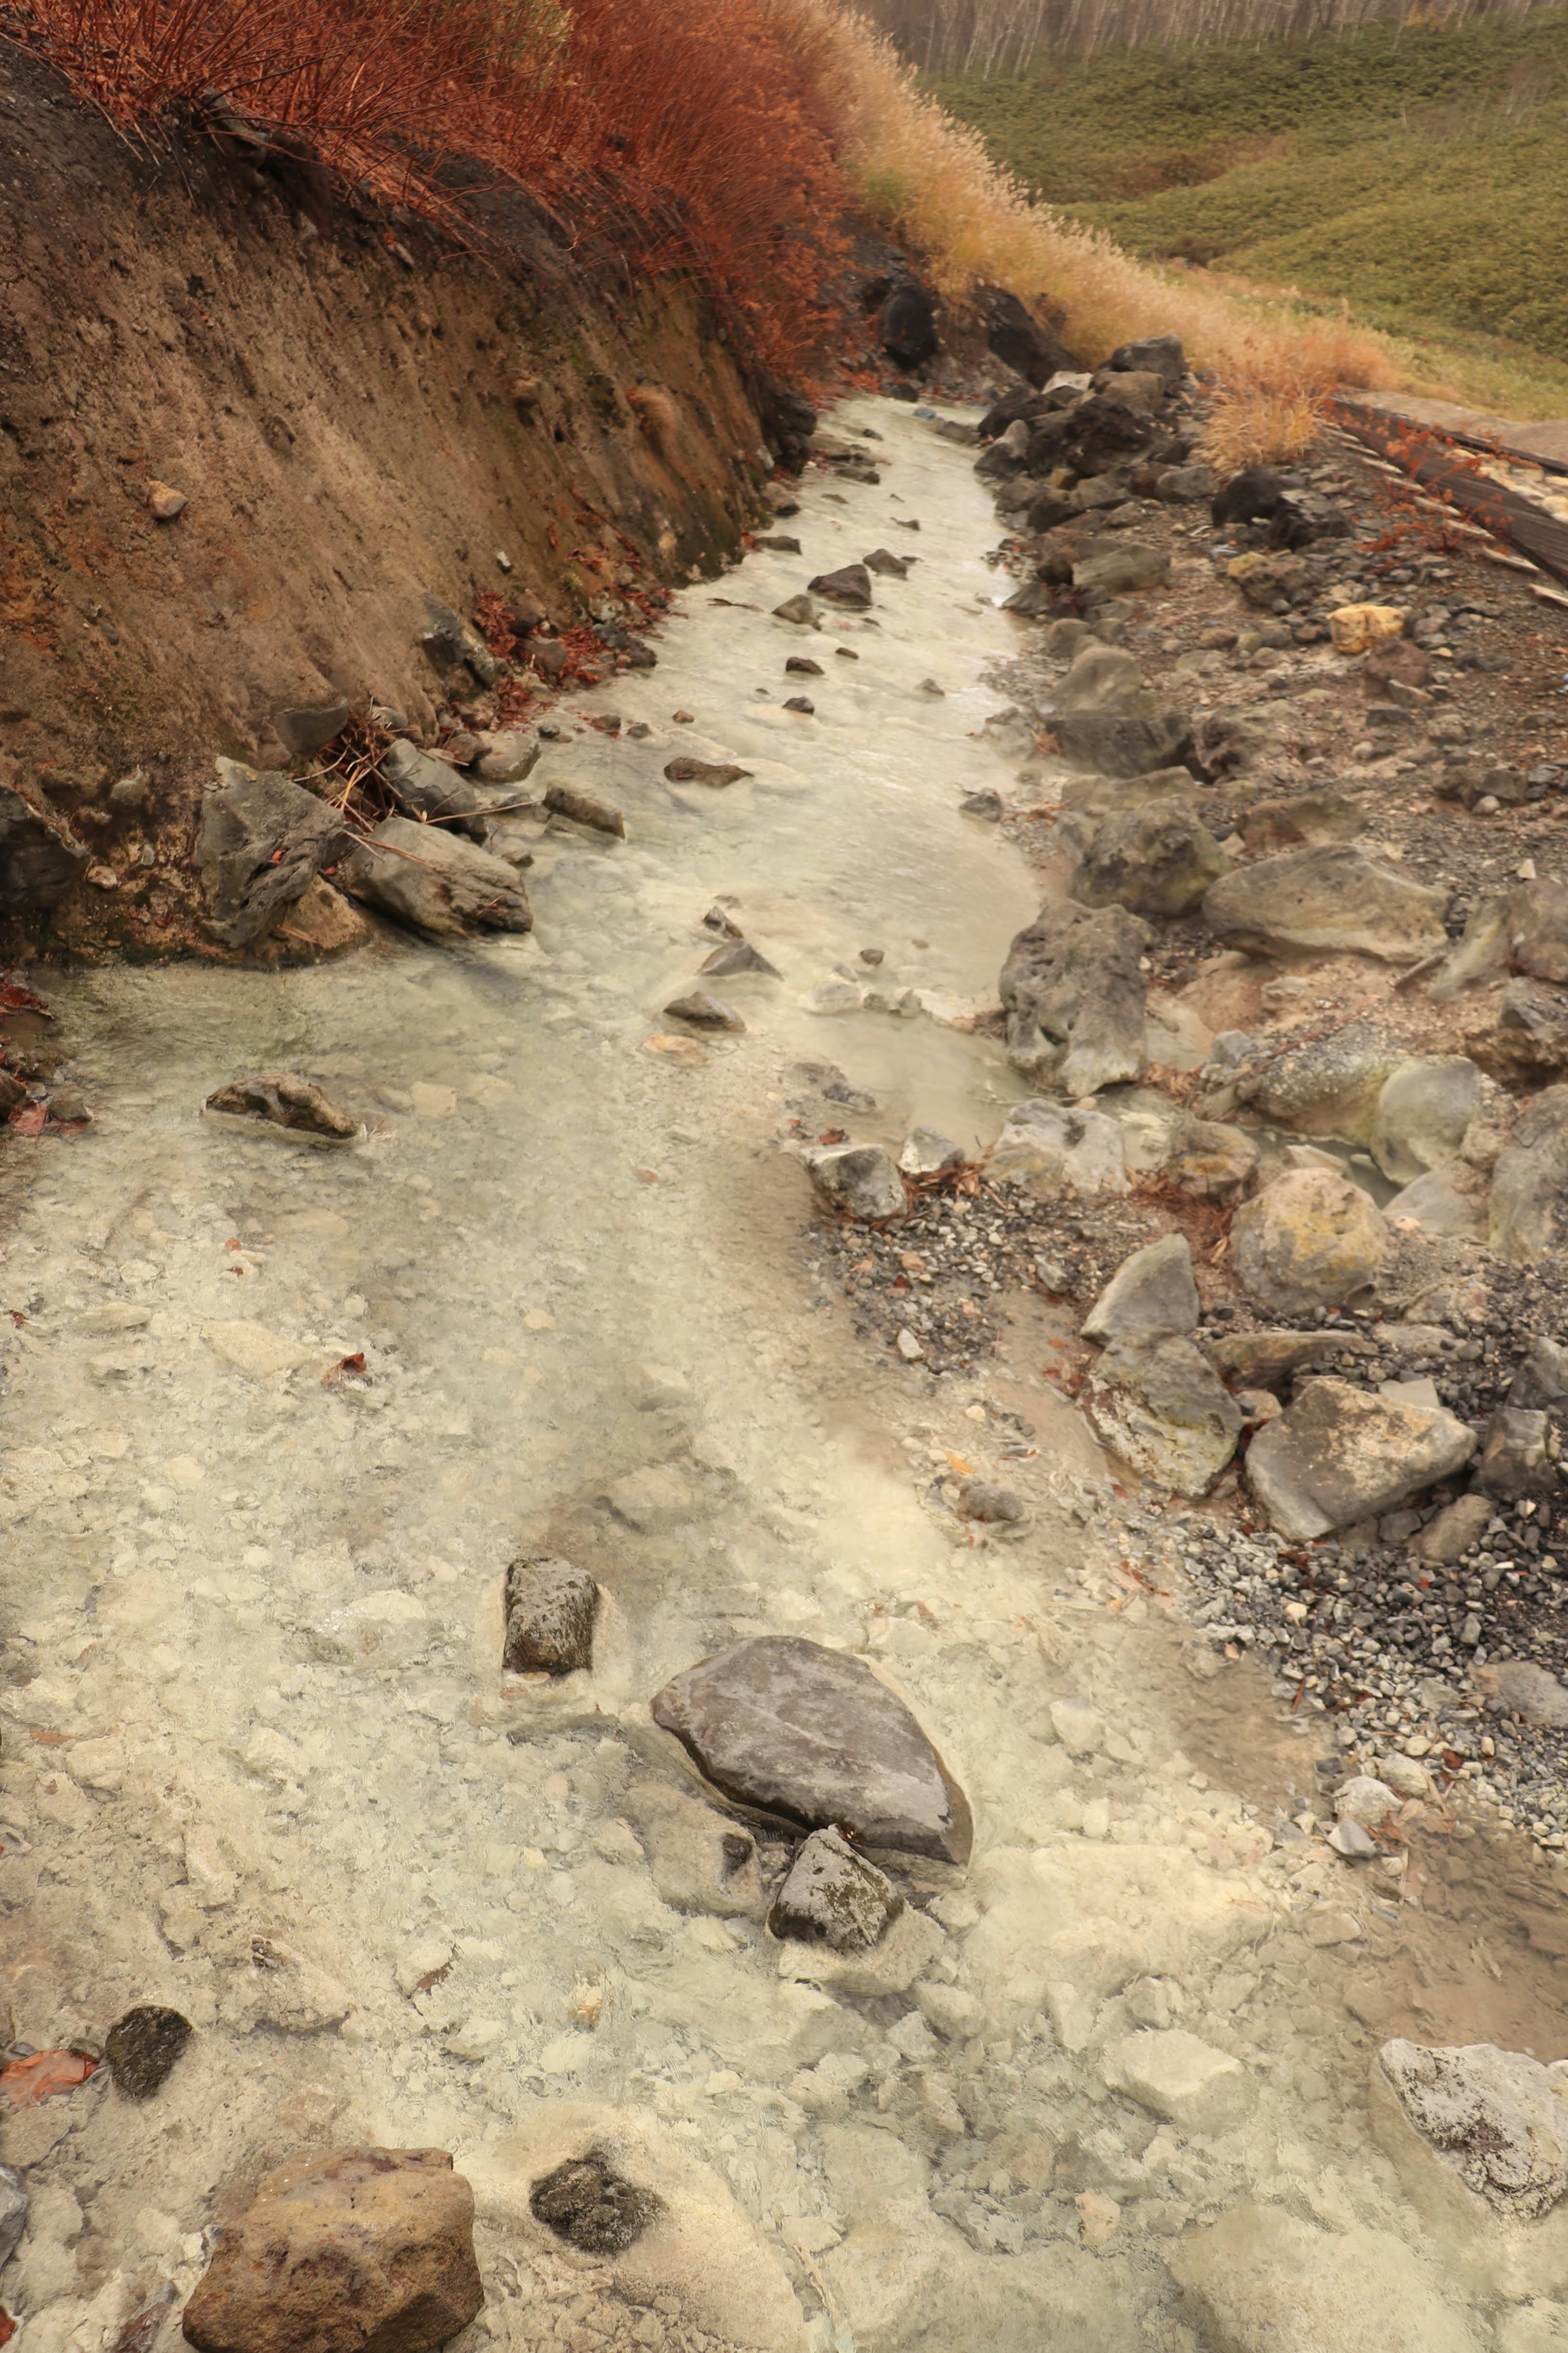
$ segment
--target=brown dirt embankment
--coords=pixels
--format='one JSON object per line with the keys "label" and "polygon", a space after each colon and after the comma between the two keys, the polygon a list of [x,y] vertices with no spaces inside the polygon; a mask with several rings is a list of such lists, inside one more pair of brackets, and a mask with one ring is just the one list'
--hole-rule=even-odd
{"label": "brown dirt embankment", "polygon": [[[691,286],[637,280],[619,253],[569,248],[561,227],[512,195],[478,200],[486,248],[462,253],[278,151],[194,138],[156,159],[126,143],[22,51],[0,43],[0,777],[90,849],[99,884],[78,880],[47,916],[52,944],[80,954],[157,955],[200,945],[191,860],[200,794],[216,754],[284,765],[271,715],[299,704],[382,700],[428,726],[440,688],[416,638],[428,596],[468,616],[484,590],[524,590],[563,631],[624,586],[717,569],[738,544],[767,470],[743,373]],[[153,788],[141,811],[111,804],[110,785],[139,766]],[[0,917],[0,948],[33,945],[44,917]],[[148,505],[151,484],[167,484],[187,502],[171,522]]]}

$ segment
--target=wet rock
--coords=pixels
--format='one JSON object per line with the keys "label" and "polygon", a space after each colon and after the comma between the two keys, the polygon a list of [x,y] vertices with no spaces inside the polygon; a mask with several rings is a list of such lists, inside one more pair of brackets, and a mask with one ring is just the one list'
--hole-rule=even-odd
{"label": "wet rock", "polygon": [[626,1813],[647,1841],[649,1867],[660,1899],[678,1908],[728,1917],[761,1917],[766,1905],[755,1839],[744,1825],[689,1796],[652,1780],[633,1785],[625,1800]]}
{"label": "wet rock", "polygon": [[985,1525],[1019,1525],[1027,1517],[1022,1499],[1011,1491],[975,1478],[966,1478],[960,1484],[958,1509],[963,1517]]}
{"label": "wet rock", "polygon": [[793,624],[820,628],[821,625],[820,616],[809,595],[799,594],[785,600],[773,609],[773,616]]}
{"label": "wet rock", "polygon": [[736,1032],[743,1032],[747,1025],[737,1011],[707,991],[693,990],[668,1003],[663,1009],[666,1016],[680,1019],[695,1028]]}
{"label": "wet rock", "polygon": [[1510,1142],[1496,1161],[1489,1200],[1489,1236],[1491,1249],[1516,1263],[1528,1264],[1548,1258],[1568,1244],[1568,1086],[1559,1085],[1544,1091],[1522,1106]]}
{"label": "wet rock", "polygon": [[1274,1052],[1256,1048],[1247,1056],[1235,1081],[1237,1097],[1274,1124],[1307,1135],[1331,1136],[1363,1145],[1371,1140],[1378,1102],[1389,1075],[1404,1060],[1404,1049],[1378,1022],[1351,1020],[1338,1024],[1321,1036]]}
{"label": "wet rock", "polygon": [[198,2353],[422,2353],[446,2343],[472,2319],[485,2301],[472,2246],[473,2193],[443,2150],[356,2147],[278,2168],[263,2177],[249,2210],[228,2227],[183,2315],[184,2335]]}
{"label": "wet rock", "polygon": [[28,2205],[26,2190],[21,2175],[9,2166],[0,2165],[0,2266],[8,2262],[20,2240],[26,2222]]}
{"label": "wet rock", "polygon": [[1246,1460],[1247,1481],[1278,1532],[1296,1541],[1308,1541],[1387,1512],[1464,1466],[1476,1449],[1475,1435],[1446,1409],[1417,1406],[1371,1394],[1329,1375],[1307,1383],[1287,1411],[1256,1434]]}
{"label": "wet rock", "polygon": [[704,960],[700,968],[702,972],[715,976],[755,973],[776,979],[781,977],[777,969],[749,943],[742,940],[716,948]]}
{"label": "wet rock", "polygon": [[999,822],[1005,813],[1005,807],[1000,795],[991,788],[985,788],[963,795],[959,807],[966,814],[987,822]]}
{"label": "wet rock", "polygon": [[[804,395],[777,377],[764,372],[759,378],[755,396],[757,417],[765,440],[775,454],[779,464],[789,473],[800,474],[809,457],[811,438],[817,425],[816,410]],[[769,485],[775,512],[791,514],[798,511],[793,497],[784,492],[781,485]]]}
{"label": "wet rock", "polygon": [[1116,2039],[1105,2047],[1104,2072],[1107,2083],[1185,2132],[1215,2133],[1230,2128],[1249,2112],[1257,2094],[1254,2080],[1240,2062],[1182,2029],[1149,2030]]}
{"label": "wet rock", "polygon": [[595,831],[621,839],[627,838],[624,813],[616,807],[579,786],[557,781],[547,787],[543,797],[544,807],[554,814]]}
{"label": "wet rock", "polygon": [[1360,953],[1390,962],[1416,961],[1441,951],[1447,942],[1443,920],[1450,893],[1421,885],[1348,846],[1331,845],[1283,855],[1240,869],[1215,884],[1204,901],[1204,917],[1223,944],[1264,955],[1299,952]]}
{"label": "wet rock", "polygon": [[877,548],[862,559],[865,570],[883,576],[905,578],[917,558],[913,557],[901,557],[884,548]]}
{"label": "wet rock", "polygon": [[303,946],[320,955],[336,954],[364,944],[373,934],[369,922],[343,895],[317,874],[277,925],[277,936],[293,946]]}
{"label": "wet rock", "polygon": [[1443,1507],[1422,1530],[1411,1547],[1416,1558],[1434,1566],[1447,1566],[1456,1562],[1482,1537],[1496,1508],[1489,1496],[1471,1493]]}
{"label": "wet rock", "polygon": [[815,715],[816,706],[809,699],[804,696],[795,696],[787,699],[783,705],[784,709],[808,715]]}
{"label": "wet rock", "polygon": [[1549,1416],[1545,1411],[1504,1408],[1493,1412],[1487,1423],[1476,1472],[1477,1483],[1489,1493],[1512,1501],[1550,1493],[1556,1485],[1556,1472],[1548,1457]]}
{"label": "wet rock", "polygon": [[425,620],[417,637],[434,667],[444,676],[458,667],[466,667],[479,686],[487,689],[494,685],[498,675],[497,660],[484,642],[451,608],[432,596],[425,598]]}
{"label": "wet rock", "polygon": [[1113,1341],[1100,1356],[1086,1385],[1083,1400],[1087,1418],[1100,1441],[1147,1479],[1189,1496],[1203,1494],[1231,1460],[1243,1426],[1244,1415],[1204,1355],[1188,1337],[1171,1335]]}
{"label": "wet rock", "polygon": [[309,757],[323,748],[342,732],[352,715],[352,705],[344,699],[323,706],[292,708],[274,714],[271,725],[290,755]]}
{"label": "wet rock", "polygon": [[1192,1334],[1199,1322],[1200,1303],[1193,1273],[1190,1244],[1184,1234],[1171,1234],[1133,1252],[1115,1272],[1080,1328],[1084,1338],[1106,1342]]}
{"label": "wet rock", "polygon": [[481,733],[478,739],[479,749],[470,771],[477,779],[489,784],[513,784],[527,780],[542,755],[543,744],[536,728],[519,728]]}
{"label": "wet rock", "polygon": [[858,1219],[877,1223],[906,1214],[907,1203],[902,1179],[889,1155],[881,1146],[847,1145],[810,1151],[803,1156],[816,1188],[826,1203]]}
{"label": "wet rock", "polygon": [[1251,1183],[1258,1165],[1258,1146],[1245,1131],[1224,1124],[1205,1122],[1184,1112],[1173,1125],[1164,1173],[1169,1181],[1194,1198],[1227,1205],[1238,1199]]}
{"label": "wet rock", "polygon": [[852,563],[828,573],[817,575],[808,583],[808,593],[837,606],[850,609],[865,609],[870,606],[872,599],[870,576],[865,563]]}
{"label": "wet rock", "polygon": [[1371,1140],[1372,1153],[1386,1176],[1405,1185],[1429,1170],[1447,1167],[1458,1158],[1466,1131],[1481,1106],[1483,1081],[1477,1066],[1465,1056],[1427,1057],[1403,1063],[1389,1076],[1379,1094]]}
{"label": "wet rock", "polygon": [[1348,1181],[1325,1170],[1309,1168],[1289,1171],[1237,1212],[1232,1228],[1232,1261],[1237,1279],[1249,1298],[1268,1313],[1289,1316],[1306,1314],[1321,1307],[1339,1307],[1367,1289],[1374,1279],[1387,1246],[1387,1227],[1367,1195]]}
{"label": "wet rock", "polygon": [[204,1100],[206,1113],[246,1122],[260,1127],[273,1126],[298,1139],[332,1146],[351,1145],[363,1139],[364,1126],[333,1106],[316,1083],[295,1073],[264,1072],[224,1084]]}
{"label": "wet rock", "polygon": [[668,763],[663,772],[666,780],[672,783],[693,783],[715,789],[722,789],[751,776],[753,773],[733,764],[708,762],[682,754]]}
{"label": "wet rock", "polygon": [[1095,908],[1118,904],[1142,917],[1174,920],[1194,910],[1221,874],[1229,871],[1229,862],[1204,825],[1176,807],[1156,805],[1108,817],[1096,829],[1069,876],[1068,889],[1073,900]]}
{"label": "wet rock", "polygon": [[175,2010],[157,2005],[142,2005],[125,2012],[110,2029],[105,2042],[105,2055],[117,2091],[126,2097],[140,2100],[153,2096],[162,2086],[188,2044],[194,2030],[190,2021]]}
{"label": "wet rock", "polygon": [[630,2248],[663,2211],[663,2202],[653,2190],[634,2185],[616,2171],[609,2157],[595,2150],[582,2158],[563,2163],[534,2184],[530,2194],[531,2211],[558,2237],[581,2252],[602,2256],[622,2253]]}
{"label": "wet rock", "polygon": [[679,1739],[704,1775],[731,1800],[810,1829],[837,1827],[872,1849],[889,1848],[959,1863],[967,1862],[973,1836],[969,1803],[910,1712],[863,1662],[796,1637],[747,1641],[675,1676],[652,1703],[655,1721]]}
{"label": "wet rock", "polygon": [[1568,1690],[1547,1670],[1532,1662],[1509,1660],[1476,1670],[1475,1681],[1489,1706],[1497,1712],[1517,1716],[1527,1725],[1558,1730],[1568,1728]]}
{"label": "wet rock", "polygon": [[1006,1015],[1008,1054],[1016,1068],[1078,1098],[1141,1076],[1148,1061],[1144,1014],[1145,980],[1139,963],[1152,936],[1144,922],[1118,906],[1093,911],[1072,903],[1045,908],[1037,922],[1014,938],[1000,976],[999,994]]}
{"label": "wet rock", "polygon": [[963,1147],[930,1128],[917,1127],[906,1138],[900,1154],[898,1165],[901,1173],[911,1178],[928,1177],[961,1167],[964,1165],[965,1157]]}
{"label": "wet rock", "polygon": [[562,1558],[522,1556],[510,1563],[506,1573],[503,1666],[511,1672],[560,1674],[592,1668],[595,1630],[601,1599],[599,1586],[588,1571]]}
{"label": "wet rock", "polygon": [[356,843],[337,865],[340,881],[350,893],[419,930],[438,937],[464,937],[488,932],[527,933],[533,923],[524,891],[514,869],[503,860],[440,829],[396,816],[384,820],[365,841]]}
{"label": "wet rock", "polygon": [[[237,762],[219,761],[219,783],[205,794],[196,850],[207,929],[222,944],[239,950],[252,945],[304,892],[321,866],[330,861],[342,839],[341,819],[326,804],[280,773],[253,771]],[[0,840],[0,903],[4,902],[5,843]]]}
{"label": "wet rock", "polygon": [[471,784],[447,762],[430,756],[402,738],[384,753],[377,773],[402,813],[410,818],[441,821],[450,829],[482,846],[488,832],[479,797]]}
{"label": "wet rock", "polygon": [[1016,417],[999,434],[975,462],[974,472],[984,481],[1006,481],[1023,473],[1028,461],[1032,436],[1028,420]]}
{"label": "wet rock", "polygon": [[787,659],[784,664],[785,673],[820,677],[826,675],[822,665],[809,658],[795,656]]}
{"label": "wet rock", "polygon": [[903,1909],[903,1900],[886,1875],[832,1829],[814,1832],[802,1845],[768,1915],[768,1926],[776,1936],[825,1944],[838,1952],[866,1952],[877,1946]]}
{"label": "wet rock", "polygon": [[1441,2301],[1417,2255],[1401,2239],[1360,2226],[1344,2232],[1319,2231],[1274,2206],[1235,2208],[1212,2227],[1188,2232],[1166,2259],[1186,2297],[1187,2315],[1218,2353],[1477,2353],[1477,2341],[1463,2316]]}
{"label": "wet rock", "polygon": [[1129,1188],[1122,1130],[1110,1117],[1045,1098],[1034,1098],[1014,1108],[988,1157],[989,1175],[1024,1184],[1039,1199],[1054,1199],[1063,1196],[1123,1195]]}
{"label": "wet rock", "polygon": [[1568,1397],[1568,1346],[1541,1334],[1534,1338],[1511,1383],[1506,1401],[1510,1408],[1531,1410],[1556,1404]]}
{"label": "wet rock", "polygon": [[877,317],[875,331],[879,343],[899,367],[910,372],[935,356],[941,347],[936,325],[937,307],[935,297],[914,280],[897,281],[885,298]]}

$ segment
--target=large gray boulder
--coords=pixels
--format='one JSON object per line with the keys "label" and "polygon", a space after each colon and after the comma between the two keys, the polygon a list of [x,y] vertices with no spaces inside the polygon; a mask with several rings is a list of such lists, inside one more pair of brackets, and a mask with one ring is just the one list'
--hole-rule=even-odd
{"label": "large gray boulder", "polygon": [[765,1637],[744,1641],[676,1675],[651,1703],[654,1721],[679,1739],[707,1779],[733,1802],[808,1830],[837,1828],[869,1848],[896,1850],[959,1864],[968,1862],[973,1825],[967,1799],[910,1709],[860,1659],[795,1637]]}
{"label": "large gray boulder", "polygon": [[343,839],[342,818],[327,804],[280,772],[258,772],[234,761],[218,760],[220,782],[205,794],[197,849],[207,930],[224,945],[243,950],[259,939],[286,908],[297,902]]}
{"label": "large gray boulder", "polygon": [[1496,1161],[1489,1200],[1489,1240],[1491,1248],[1516,1263],[1528,1264],[1546,1259],[1568,1244],[1568,1085],[1558,1085],[1545,1091],[1522,1105],[1510,1142]]}
{"label": "large gray boulder", "polygon": [[52,906],[86,868],[90,853],[70,837],[58,817],[43,815],[11,787],[0,783],[0,914],[25,913]]}
{"label": "large gray boulder", "polygon": [[1168,1335],[1114,1341],[1098,1360],[1082,1394],[1087,1417],[1100,1440],[1145,1479],[1189,1496],[1203,1494],[1231,1460],[1244,1422],[1243,1414],[1205,1356],[1188,1337]]}
{"label": "large gray boulder", "polygon": [[827,1204],[861,1221],[878,1223],[907,1214],[907,1198],[898,1166],[883,1146],[849,1145],[814,1150],[803,1155],[816,1191]]}
{"label": "large gray boulder", "polygon": [[338,879],[347,892],[420,931],[437,937],[466,937],[493,932],[527,933],[533,922],[520,878],[511,865],[442,828],[395,817],[385,819],[365,841],[359,842],[339,861]]}
{"label": "large gray boulder", "polygon": [[1013,1109],[987,1160],[988,1175],[1022,1183],[1039,1198],[1124,1194],[1129,1188],[1122,1129],[1105,1114],[1044,1098],[1032,1098]]}
{"label": "large gray boulder", "polygon": [[1262,860],[1237,870],[1214,885],[1204,902],[1205,919],[1224,945],[1265,955],[1316,951],[1326,954],[1356,953],[1390,962],[1415,962],[1441,951],[1447,944],[1444,918],[1450,892],[1422,885],[1347,845],[1327,845]]}
{"label": "large gray boulder", "polygon": [[1140,1077],[1147,1063],[1144,1010],[1145,981],[1139,963],[1152,936],[1146,923],[1119,906],[1097,910],[1070,904],[1045,908],[1037,922],[1014,938],[1000,976],[999,992],[1007,1018],[1007,1051],[1016,1069],[1075,1098]]}
{"label": "large gray boulder", "polygon": [[1256,1433],[1247,1458],[1247,1480],[1276,1530],[1295,1541],[1310,1541],[1388,1511],[1464,1466],[1476,1449],[1475,1433],[1445,1409],[1413,1406],[1369,1393],[1334,1377],[1321,1376],[1306,1384],[1289,1409]]}
{"label": "large gray boulder", "polygon": [[1289,1170],[1241,1208],[1232,1223],[1231,1251],[1235,1276],[1249,1298],[1268,1313],[1290,1318],[1344,1304],[1373,1283],[1387,1246],[1389,1229],[1368,1196],[1354,1185],[1324,1168]]}
{"label": "large gray boulder", "polygon": [[410,818],[441,821],[482,846],[489,831],[481,811],[481,800],[474,786],[449,764],[428,755],[403,738],[395,742],[381,760],[378,774],[402,813]]}
{"label": "large gray boulder", "polygon": [[1384,1175],[1404,1186],[1428,1171],[1448,1167],[1459,1157],[1468,1127],[1482,1105],[1483,1079],[1476,1064],[1464,1056],[1433,1056],[1405,1061],[1390,1074],[1378,1095],[1370,1147]]}
{"label": "large gray boulder", "polygon": [[1111,776],[1128,778],[1168,768],[1178,759],[1191,731],[1187,715],[1169,710],[1146,690],[1137,660],[1124,651],[1093,640],[1080,648],[1060,686],[1052,711],[1052,726],[1066,758]]}
{"label": "large gray boulder", "polygon": [[1334,1025],[1322,1035],[1273,1052],[1258,1051],[1239,1069],[1235,1083],[1237,1101],[1247,1104],[1271,1123],[1308,1136],[1331,1136],[1359,1144],[1370,1142],[1380,1096],[1390,1074],[1405,1057],[1402,1045],[1381,1023],[1352,1019]]}
{"label": "large gray boulder", "polygon": [[1173,1232],[1132,1253],[1114,1273],[1081,1326],[1082,1337],[1107,1343],[1193,1333],[1199,1322],[1200,1302],[1193,1272],[1191,1248],[1185,1235]]}
{"label": "large gray boulder", "polygon": [[1197,909],[1210,887],[1230,866],[1217,842],[1198,819],[1177,806],[1157,803],[1109,816],[1099,825],[1074,869],[1068,887],[1074,900],[1095,908],[1116,904],[1151,919],[1177,919]]}

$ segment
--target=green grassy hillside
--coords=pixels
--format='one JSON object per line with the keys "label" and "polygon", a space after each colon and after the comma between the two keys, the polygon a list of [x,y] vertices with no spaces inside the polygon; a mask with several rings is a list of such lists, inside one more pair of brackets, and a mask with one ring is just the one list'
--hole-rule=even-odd
{"label": "green grassy hillside", "polygon": [[1568,362],[1568,9],[1552,7],[1518,20],[1478,19],[1448,28],[1381,26],[1300,46],[1268,43],[1109,53],[1077,60],[1047,59],[1025,79],[936,82],[942,103],[982,132],[993,153],[1047,200],[1148,258],[1185,260],[1347,302],[1358,319],[1415,338],[1494,339]]}

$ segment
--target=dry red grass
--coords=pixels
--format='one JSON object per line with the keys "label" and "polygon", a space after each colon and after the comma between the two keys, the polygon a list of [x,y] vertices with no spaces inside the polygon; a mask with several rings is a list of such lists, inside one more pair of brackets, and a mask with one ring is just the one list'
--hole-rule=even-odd
{"label": "dry red grass", "polygon": [[444,168],[458,156],[542,200],[576,237],[610,235],[632,268],[690,272],[715,292],[734,331],[770,365],[795,358],[823,322],[823,289],[845,195],[815,93],[810,40],[784,0],[574,0],[569,15],[545,0],[28,0],[11,23],[125,133],[155,142],[184,115],[222,131],[283,139],[384,200],[461,228],[468,216]]}

